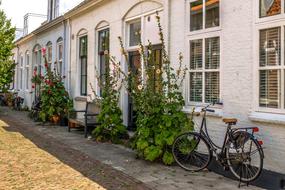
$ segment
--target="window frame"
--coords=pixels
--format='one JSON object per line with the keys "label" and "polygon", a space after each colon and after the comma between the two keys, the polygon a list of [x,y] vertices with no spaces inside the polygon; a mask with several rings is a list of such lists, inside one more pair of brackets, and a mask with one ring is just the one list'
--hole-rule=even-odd
{"label": "window frame", "polygon": [[23,86],[24,86],[23,80],[24,76],[24,57],[22,53],[20,55],[19,68],[18,66],[19,74],[18,89],[21,90],[25,89],[24,88]]}
{"label": "window frame", "polygon": [[[191,63],[191,41],[198,40],[202,40],[202,68],[193,70],[189,69],[188,73],[187,86],[188,84],[187,97],[187,104],[190,105],[203,105],[210,104],[205,101],[206,96],[205,95],[205,87],[206,73],[218,72],[219,74],[219,99],[221,100],[221,55],[221,36],[216,36],[216,35],[211,36],[204,35],[206,36],[197,36],[197,37],[192,39],[192,38],[188,41],[189,43],[188,45],[189,49],[188,53],[189,57],[188,61],[189,67]],[[219,38],[219,55],[220,53],[219,62],[219,68],[217,69],[206,69],[206,64],[205,60],[206,56],[206,39],[212,38],[216,38],[217,37]],[[202,100],[201,102],[191,101],[190,98],[190,90],[191,92],[190,85],[190,73],[202,73]]]}
{"label": "window frame", "polygon": [[223,0],[219,0],[219,26],[214,27],[206,28],[206,8],[205,4],[206,0],[202,0],[203,2],[203,24],[202,29],[198,30],[191,31],[191,18],[190,20],[191,14],[191,10],[190,12],[191,7],[190,4],[198,0],[186,0],[186,20],[187,25],[186,30],[187,35],[198,35],[204,33],[211,32],[220,31],[222,27],[222,20],[221,18],[222,14],[221,9]]}
{"label": "window frame", "polygon": [[[78,36],[78,50],[79,70],[80,71],[79,74],[79,92],[80,96],[85,96],[83,97],[87,96],[88,91],[87,87],[88,79],[88,34],[86,33],[83,34]],[[87,49],[86,55],[82,56],[80,55],[81,47],[81,40],[82,38],[86,38],[87,47],[86,51]],[[86,75],[82,75],[82,60],[85,56],[86,60]],[[81,91],[83,90],[82,81],[83,76],[87,77],[86,78],[85,87],[85,92]]]}
{"label": "window frame", "polygon": [[[96,30],[96,42],[97,40],[96,49],[97,61],[97,65],[99,77],[100,78],[102,74],[101,71],[101,63],[100,46],[100,33],[103,32],[108,31],[109,35],[109,41],[108,50],[106,51],[110,52],[110,28],[108,24],[107,26],[100,28]],[[97,81],[97,94],[100,96],[102,96],[102,93],[101,89],[99,85],[99,80],[98,82],[96,78],[95,80]]]}
{"label": "window frame", "polygon": [[26,75],[25,78],[26,76],[25,85],[25,89],[28,90],[30,89],[30,70],[31,62],[30,55],[29,51],[26,51],[25,56],[25,72],[26,70],[25,75]]}
{"label": "window frame", "polygon": [[[50,67],[52,65],[53,59],[53,46],[52,42],[49,41],[46,46],[46,49],[47,61]],[[48,50],[52,49],[51,50],[51,51]]]}
{"label": "window frame", "polygon": [[257,24],[261,24],[265,23],[269,24],[270,23],[266,23],[272,21],[277,21],[281,19],[285,19],[285,1],[281,0],[281,13],[276,15],[261,17],[260,16],[260,0],[254,0],[253,4],[254,10],[253,8],[254,12],[253,15],[255,19],[255,23]]}
{"label": "window frame", "polygon": [[[56,64],[58,75],[59,73],[62,77],[63,73],[63,69],[64,70],[63,65],[64,49],[63,40],[61,37],[57,40],[56,49],[56,60],[57,64]],[[61,60],[59,56],[60,54],[60,45],[62,48],[62,53],[61,57],[62,55]]]}
{"label": "window frame", "polygon": [[[184,56],[185,54],[185,60],[187,60],[187,63],[189,67],[190,65],[190,41],[193,40],[203,39],[207,38],[218,37],[220,38],[220,65],[219,69],[220,83],[219,87],[220,89],[220,100],[222,103],[223,99],[223,72],[224,68],[223,61],[223,36],[220,30],[216,30],[216,31],[197,33],[189,35],[188,31],[185,31],[185,42],[184,46],[186,46]],[[202,107],[208,105],[207,103],[199,102],[195,102],[189,101],[190,99],[190,76],[189,71],[188,69],[185,79],[183,90],[183,94],[185,98],[185,103],[186,109],[189,109],[194,106],[198,107]],[[217,111],[217,114],[213,114],[219,116],[223,115],[221,111],[223,107],[222,105],[212,105],[214,106],[210,106]],[[205,59],[204,54],[203,52],[203,60]],[[205,48],[204,45],[203,48]],[[205,52],[205,50],[202,51]]]}
{"label": "window frame", "polygon": [[[285,60],[285,26],[284,21],[281,20],[273,23],[264,23],[255,25],[254,46],[254,51],[253,55],[254,57],[253,78],[253,90],[254,94],[253,99],[253,107],[255,112],[271,113],[280,114],[285,114]],[[276,27],[280,27],[281,33],[281,65],[275,66],[260,67],[260,55],[259,57],[260,51],[259,49],[260,45],[260,31],[265,29],[276,28]],[[262,70],[271,70],[269,69],[280,70],[280,93],[279,91],[280,99],[280,108],[271,108],[261,107],[259,104],[260,89],[259,88],[259,71]]]}

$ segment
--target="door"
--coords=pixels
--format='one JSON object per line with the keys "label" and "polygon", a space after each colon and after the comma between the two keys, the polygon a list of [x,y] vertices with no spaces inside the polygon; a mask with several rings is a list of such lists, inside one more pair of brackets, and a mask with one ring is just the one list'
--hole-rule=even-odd
{"label": "door", "polygon": [[[136,108],[130,96],[128,96],[128,129],[131,130],[135,131],[136,129],[136,118],[137,114],[136,112]],[[129,52],[129,64],[131,68],[131,72],[133,72],[136,76],[140,77],[138,75],[138,69],[141,68],[141,62],[140,55],[138,51],[133,51],[135,52]],[[153,60],[158,67],[161,68],[162,64],[162,54],[161,45],[157,45],[152,47],[153,55]],[[160,78],[162,74],[158,74],[154,76],[152,80],[157,80],[159,76]],[[156,88],[160,88],[156,90],[158,90],[162,87],[155,85]]]}

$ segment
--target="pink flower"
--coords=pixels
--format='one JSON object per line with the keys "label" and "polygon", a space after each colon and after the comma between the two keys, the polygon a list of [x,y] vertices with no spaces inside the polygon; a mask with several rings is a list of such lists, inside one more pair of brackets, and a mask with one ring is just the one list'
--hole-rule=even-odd
{"label": "pink flower", "polygon": [[45,56],[46,54],[46,48],[42,48],[41,51],[42,51],[42,55]]}

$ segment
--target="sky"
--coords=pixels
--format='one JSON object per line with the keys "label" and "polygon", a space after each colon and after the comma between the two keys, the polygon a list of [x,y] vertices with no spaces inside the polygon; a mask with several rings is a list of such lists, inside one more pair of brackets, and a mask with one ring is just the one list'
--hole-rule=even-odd
{"label": "sky", "polygon": [[[0,8],[4,10],[8,18],[12,19],[12,24],[18,28],[23,28],[24,16],[27,13],[35,13],[47,15],[47,4],[48,0],[0,0],[2,3],[0,7]],[[61,12],[65,12],[81,2],[83,0],[61,0],[60,3],[60,8]]]}
{"label": "sky", "polygon": [[37,13],[46,15],[47,13],[47,0],[2,0],[2,5],[0,6],[5,12],[7,17],[12,20],[12,24],[18,28],[23,28],[24,16],[27,13]]}

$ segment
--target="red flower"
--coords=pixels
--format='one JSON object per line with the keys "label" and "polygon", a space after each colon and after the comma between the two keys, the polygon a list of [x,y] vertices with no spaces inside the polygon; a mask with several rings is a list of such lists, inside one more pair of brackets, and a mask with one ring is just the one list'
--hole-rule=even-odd
{"label": "red flower", "polygon": [[48,68],[48,64],[46,62],[44,66],[47,68]]}
{"label": "red flower", "polygon": [[46,48],[42,48],[41,51],[42,51],[42,55],[45,56],[46,54]]}
{"label": "red flower", "polygon": [[33,90],[35,87],[35,85],[32,85]]}

